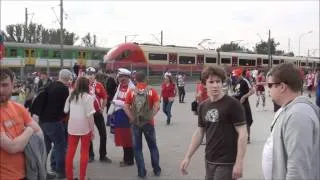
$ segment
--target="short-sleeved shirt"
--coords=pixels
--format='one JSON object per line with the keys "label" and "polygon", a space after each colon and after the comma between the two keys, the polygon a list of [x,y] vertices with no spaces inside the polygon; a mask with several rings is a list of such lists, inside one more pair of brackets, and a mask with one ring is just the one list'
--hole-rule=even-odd
{"label": "short-sleeved shirt", "polygon": [[94,81],[96,82],[90,83],[89,87],[89,91],[91,95],[95,95],[94,107],[96,111],[100,111],[101,109],[101,100],[103,100],[107,99],[107,92],[104,87],[100,82]]}
{"label": "short-sleeved shirt", "polygon": [[213,103],[209,98],[199,105],[199,109],[198,122],[198,126],[205,129],[206,137],[207,144],[205,150],[205,157],[207,161],[218,164],[232,164],[235,162],[237,153],[237,143],[238,135],[235,128],[237,126],[245,125],[246,121],[245,117],[244,110],[239,101],[234,98],[227,95],[225,95],[219,100]]}
{"label": "short-sleeved shirt", "polygon": [[208,97],[208,96],[206,87],[201,83],[197,84],[196,90],[197,94],[199,93],[200,95],[197,100],[199,101],[199,103],[209,98]]}
{"label": "short-sleeved shirt", "polygon": [[[19,136],[23,133],[25,126],[32,121],[32,119],[27,110],[23,106],[19,104],[9,100],[7,104],[1,105],[0,112],[0,133],[5,132],[8,137],[12,140]],[[25,160],[24,153],[22,152],[11,154],[0,148],[0,180],[14,180],[21,179],[25,177]]]}
{"label": "short-sleeved shirt", "polygon": [[[242,78],[238,83],[235,89],[236,89],[235,99],[236,97],[239,101],[241,98],[241,97],[248,93],[252,87],[252,86],[249,81],[245,78]],[[248,98],[246,98],[244,103],[249,103]]]}
{"label": "short-sleeved shirt", "polygon": [[89,122],[90,120],[90,116],[96,112],[93,105],[94,101],[94,97],[90,94],[84,93],[83,96],[79,95],[77,102],[76,100],[76,96],[71,102],[69,101],[70,97],[70,95],[67,99],[65,104],[64,111],[66,113],[70,111],[69,119],[68,124],[68,133],[72,135],[85,135],[87,134],[91,131]]}
{"label": "short-sleeved shirt", "polygon": [[[159,96],[155,89],[151,87],[148,93],[149,101],[150,108],[153,108],[154,104],[159,101]],[[130,89],[126,95],[125,104],[127,104],[132,105],[134,98],[134,89]],[[137,89],[142,90],[146,88],[147,86],[147,84],[143,83],[137,83],[136,88],[139,88]],[[148,123],[152,125],[154,125],[154,119],[151,119]]]}

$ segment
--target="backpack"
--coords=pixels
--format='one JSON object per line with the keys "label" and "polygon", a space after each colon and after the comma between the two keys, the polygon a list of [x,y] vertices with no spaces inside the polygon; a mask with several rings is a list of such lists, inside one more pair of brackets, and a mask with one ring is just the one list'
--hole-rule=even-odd
{"label": "backpack", "polygon": [[31,106],[29,110],[31,114],[34,114],[38,116],[42,115],[43,112],[45,107],[46,107],[48,99],[48,85],[46,88],[42,89],[39,93],[35,98],[33,101]]}
{"label": "backpack", "polygon": [[148,87],[144,88],[146,89],[140,90],[137,88],[134,89],[134,97],[132,105],[132,109],[134,117],[134,119],[132,123],[140,127],[144,126],[145,124],[153,118],[153,110],[149,105],[149,99],[148,94],[150,89]]}

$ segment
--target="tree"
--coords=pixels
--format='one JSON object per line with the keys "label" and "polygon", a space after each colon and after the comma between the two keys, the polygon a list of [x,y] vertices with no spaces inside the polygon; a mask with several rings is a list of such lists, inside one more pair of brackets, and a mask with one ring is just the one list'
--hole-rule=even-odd
{"label": "tree", "polygon": [[231,44],[225,43],[227,44],[222,44],[218,49],[223,52],[239,51],[243,51],[245,49],[242,47],[240,47],[238,43],[229,43]]}
{"label": "tree", "polygon": [[294,53],[293,52],[289,52],[285,55],[292,57],[294,57]]}
{"label": "tree", "polygon": [[[52,44],[60,44],[60,29],[47,29],[40,24],[32,23],[30,23],[26,29],[25,25],[21,24],[14,24],[8,25],[6,28],[6,32],[8,33],[4,33],[5,38],[5,41],[12,42],[24,42],[31,43]],[[63,30],[64,36],[64,44],[67,45],[72,45],[78,40],[78,36],[74,33],[73,32],[69,32],[65,29]]]}
{"label": "tree", "polygon": [[89,32],[88,34],[83,37],[82,40],[82,44],[87,47],[95,47],[96,45],[96,35],[93,35],[92,38]]}
{"label": "tree", "polygon": [[25,25],[21,24],[12,25],[14,24],[10,25],[9,24],[6,28],[7,36],[6,41],[13,42],[23,42],[24,40],[23,31],[24,27],[23,26]]}
{"label": "tree", "polygon": [[[261,41],[260,43],[256,44],[256,45],[255,49],[256,53],[261,54],[269,54],[269,50],[268,43],[267,41]],[[271,54],[273,54],[273,56],[276,52],[276,47],[281,44],[279,42],[277,43],[276,44],[273,38],[270,39],[271,43]],[[279,51],[278,53],[280,53]]]}

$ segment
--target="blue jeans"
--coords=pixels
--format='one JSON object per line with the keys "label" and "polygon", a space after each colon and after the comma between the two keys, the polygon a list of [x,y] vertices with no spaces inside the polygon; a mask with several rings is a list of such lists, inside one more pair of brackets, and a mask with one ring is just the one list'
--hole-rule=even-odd
{"label": "blue jeans", "polygon": [[65,125],[61,122],[55,122],[49,123],[45,122],[47,123],[41,123],[40,126],[44,134],[44,138],[46,146],[47,154],[51,149],[51,141],[54,145],[52,152],[52,156],[54,156],[55,166],[54,170],[59,173],[64,174],[65,174],[65,158],[67,145],[66,140],[65,129]]}
{"label": "blue jeans", "polygon": [[173,101],[163,101],[163,111],[167,117],[167,121],[168,125],[170,123],[170,119],[172,115],[171,113],[171,109],[172,107]]}
{"label": "blue jeans", "polygon": [[143,177],[146,175],[146,172],[144,160],[142,149],[142,133],[144,134],[147,144],[149,148],[151,159],[151,163],[153,168],[153,172],[156,174],[160,173],[161,169],[159,163],[159,153],[158,148],[156,142],[156,136],[154,126],[148,123],[141,127],[141,128],[135,125],[132,125],[132,133],[133,143],[134,155],[136,162],[138,170],[138,176]]}

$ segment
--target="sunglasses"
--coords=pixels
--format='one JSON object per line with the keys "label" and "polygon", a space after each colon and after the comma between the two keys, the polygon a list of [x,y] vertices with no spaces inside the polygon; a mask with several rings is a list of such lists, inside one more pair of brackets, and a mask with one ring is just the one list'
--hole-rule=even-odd
{"label": "sunglasses", "polygon": [[274,84],[280,84],[280,82],[276,82],[272,83],[268,83],[267,82],[268,88],[272,88]]}

